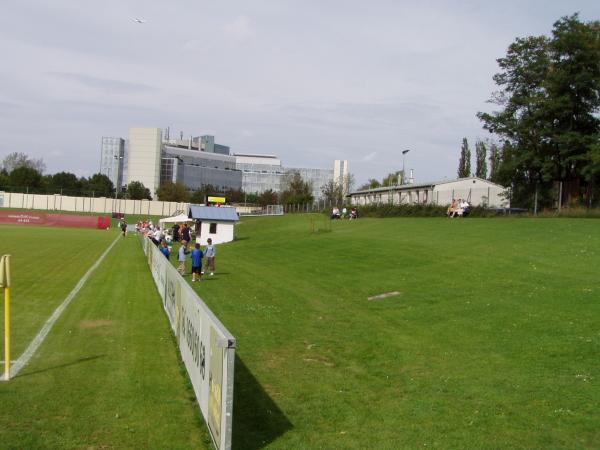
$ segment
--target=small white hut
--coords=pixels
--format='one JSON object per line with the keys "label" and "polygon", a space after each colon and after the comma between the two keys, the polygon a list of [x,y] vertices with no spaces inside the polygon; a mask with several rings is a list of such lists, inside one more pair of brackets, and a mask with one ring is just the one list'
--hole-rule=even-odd
{"label": "small white hut", "polygon": [[189,210],[188,217],[195,221],[196,242],[206,246],[208,237],[212,239],[213,244],[216,244],[233,241],[234,237],[234,225],[239,219],[235,208],[227,207],[218,207],[208,206],[190,205]]}

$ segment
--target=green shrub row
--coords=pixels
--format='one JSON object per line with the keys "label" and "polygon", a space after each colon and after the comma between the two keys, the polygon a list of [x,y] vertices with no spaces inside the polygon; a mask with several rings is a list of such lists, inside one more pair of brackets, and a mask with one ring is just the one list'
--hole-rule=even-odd
{"label": "green shrub row", "polygon": [[[382,204],[378,205],[371,205],[359,207],[359,217],[442,217],[446,216],[447,206],[415,204],[411,205],[406,204],[398,205],[393,205]],[[480,207],[474,207],[469,214],[470,217],[488,217],[498,215],[495,211]]]}

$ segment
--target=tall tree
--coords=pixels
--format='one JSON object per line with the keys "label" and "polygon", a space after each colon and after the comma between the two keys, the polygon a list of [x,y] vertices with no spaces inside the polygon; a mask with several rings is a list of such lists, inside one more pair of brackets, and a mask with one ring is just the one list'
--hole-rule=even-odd
{"label": "tall tree", "polygon": [[265,191],[264,191],[260,194],[258,198],[258,202],[261,206],[276,205],[278,202],[278,198],[277,193],[272,190],[273,189],[269,189]]}
{"label": "tall tree", "polygon": [[371,178],[364,184],[359,187],[359,190],[365,190],[374,189],[380,187],[381,187],[381,183],[376,179],[375,178]]}
{"label": "tall tree", "polygon": [[462,142],[461,151],[458,168],[457,175],[458,173],[458,178],[465,178],[471,176],[471,153],[468,142],[466,136]]}
{"label": "tall tree", "polygon": [[397,171],[393,173],[389,173],[382,181],[381,186],[386,187],[399,185],[401,182],[401,171]]}
{"label": "tall tree", "polygon": [[498,183],[498,178],[497,180],[498,172],[500,167],[501,159],[501,155],[500,150],[495,142],[490,143],[490,151],[489,162],[490,170],[489,179],[490,181]]}
{"label": "tall tree", "polygon": [[34,159],[30,157],[23,153],[18,152],[14,152],[9,154],[3,159],[2,164],[2,168],[9,173],[15,169],[19,167],[28,167],[34,169],[41,174],[46,170],[46,166],[42,159]]}
{"label": "tall tree", "polygon": [[26,166],[18,166],[9,173],[8,178],[9,184],[15,189],[24,192],[27,190],[35,190],[40,188],[42,184],[42,175],[34,168]]}
{"label": "tall tree", "polygon": [[485,144],[482,140],[477,140],[475,145],[476,157],[476,170],[475,175],[480,178],[485,179],[487,178],[487,149]]}
{"label": "tall tree", "polygon": [[342,190],[344,195],[346,195],[350,193],[353,189],[355,184],[355,178],[353,174],[349,173],[344,176],[343,181]]}
{"label": "tall tree", "polygon": [[158,200],[162,201],[177,202],[187,202],[190,196],[189,195],[186,186],[179,182],[176,183],[168,182],[162,184],[157,191],[157,196]]}
{"label": "tall tree", "polygon": [[114,191],[114,187],[112,181],[105,175],[100,173],[96,173],[86,180],[87,179],[82,178],[82,188],[89,194],[91,194],[96,197],[111,197]]}
{"label": "tall tree", "polygon": [[127,198],[135,200],[141,200],[143,199],[152,200],[151,194],[148,188],[146,188],[142,182],[136,181],[131,181],[126,187],[126,192]]}
{"label": "tall tree", "polygon": [[331,180],[322,186],[321,191],[323,198],[327,203],[335,205],[341,205],[343,202],[343,189],[339,184],[332,180]]}
{"label": "tall tree", "polygon": [[287,172],[282,181],[281,203],[286,204],[301,204],[312,203],[313,199],[311,183],[304,180],[299,172],[295,171]]}
{"label": "tall tree", "polygon": [[[513,172],[511,178],[516,199],[520,198],[524,206],[539,190],[548,194],[543,200],[549,205],[553,197],[551,193],[553,183],[560,181],[567,183],[570,194],[575,196],[582,192],[579,188],[580,184],[593,182],[592,158],[593,148],[599,142],[600,124],[600,95],[600,21],[582,23],[576,15],[562,18],[554,24],[552,38],[544,36],[519,38],[510,46],[505,57],[498,60],[501,71],[493,77],[500,90],[490,100],[501,108],[496,112],[478,114],[485,128],[510,144],[510,150],[507,154],[503,153],[503,170],[510,167]],[[504,162],[509,157],[510,165]]]}
{"label": "tall tree", "polygon": [[81,188],[81,183],[75,174],[67,172],[58,172],[51,176],[48,187],[51,191],[56,193],[61,192],[67,195],[79,195]]}

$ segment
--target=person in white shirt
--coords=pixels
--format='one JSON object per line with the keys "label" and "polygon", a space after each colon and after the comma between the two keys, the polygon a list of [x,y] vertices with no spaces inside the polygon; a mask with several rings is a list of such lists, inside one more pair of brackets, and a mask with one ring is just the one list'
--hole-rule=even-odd
{"label": "person in white shirt", "polygon": [[215,247],[212,243],[212,239],[208,237],[207,241],[207,245],[204,250],[204,254],[207,258],[207,271],[210,270],[210,276],[214,275],[215,267],[215,261],[216,251]]}

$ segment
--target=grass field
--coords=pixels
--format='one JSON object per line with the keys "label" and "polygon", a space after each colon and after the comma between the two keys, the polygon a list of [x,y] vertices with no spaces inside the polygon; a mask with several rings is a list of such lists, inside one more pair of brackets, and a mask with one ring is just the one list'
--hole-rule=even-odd
{"label": "grass field", "polygon": [[[383,448],[600,448],[600,324],[600,307],[597,268],[600,264],[599,222],[585,219],[364,219],[329,223],[311,214],[268,218],[246,218],[238,225],[236,242],[218,246],[217,274],[193,286],[237,339],[234,415],[234,447],[240,449]],[[14,448],[208,448],[206,431],[177,362],[175,346],[137,241],[128,237],[119,242],[65,313],[29,365],[11,383],[0,383],[0,446],[8,441]],[[81,235],[87,260],[74,258],[69,229],[61,239],[35,228],[39,242],[18,228],[0,227],[13,247],[0,253],[32,252],[50,246],[52,257],[36,267],[42,273],[62,263],[55,276],[18,275],[16,258],[13,270],[34,296],[50,290],[55,305],[116,236],[114,232],[87,231]],[[41,323],[52,308],[36,305],[22,321]],[[367,297],[395,291],[400,295],[369,301]],[[72,276],[59,293],[56,280]]]}
{"label": "grass field", "polygon": [[[10,383],[0,382],[0,448],[20,449],[93,448],[208,448],[209,439],[184,373],[178,362],[175,345],[139,243],[135,237],[121,239],[94,273],[60,318],[29,364]],[[13,360],[17,358],[45,321],[88,269],[118,235],[115,231],[0,226],[4,238],[0,253],[12,253],[12,300]]]}

